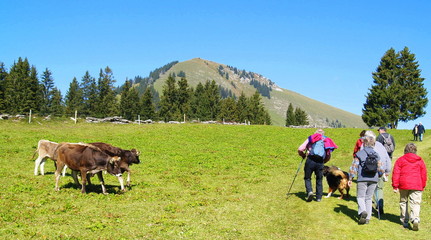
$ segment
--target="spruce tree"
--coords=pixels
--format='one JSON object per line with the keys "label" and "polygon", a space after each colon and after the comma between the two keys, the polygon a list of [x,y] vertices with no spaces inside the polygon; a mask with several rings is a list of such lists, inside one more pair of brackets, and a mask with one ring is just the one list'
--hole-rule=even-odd
{"label": "spruce tree", "polygon": [[181,115],[185,115],[184,114],[189,117],[190,117],[191,111],[190,103],[191,99],[191,91],[189,87],[188,83],[185,77],[182,77],[178,82],[178,107],[180,111]]}
{"label": "spruce tree", "polygon": [[170,74],[168,78],[166,81],[165,85],[163,86],[163,90],[160,105],[160,118],[164,120],[165,121],[170,121],[174,120],[178,121],[181,120],[181,115],[180,110],[178,107],[178,91],[176,87],[176,83],[175,78],[171,75]]}
{"label": "spruce tree", "polygon": [[364,105],[362,118],[368,126],[385,126],[389,124],[392,128],[397,128],[399,121],[407,121],[417,119],[425,114],[424,108],[426,107],[428,100],[426,97],[427,92],[423,84],[424,78],[420,78],[420,72],[419,65],[415,59],[415,55],[410,53],[406,46],[402,51],[398,53],[392,48],[387,51],[382,58],[376,72],[372,72],[373,81],[374,85],[370,89],[366,101]]}
{"label": "spruce tree", "polygon": [[87,70],[84,76],[83,76],[81,80],[80,87],[82,89],[83,97],[83,105],[82,114],[87,115],[85,116],[95,115],[97,109],[98,90],[95,78],[90,75],[88,71]]}
{"label": "spruce tree", "polygon": [[202,101],[203,97],[204,99],[205,90],[203,84],[200,82],[199,82],[196,87],[192,96],[191,104],[192,116],[194,119],[198,119],[202,120],[203,118],[206,114],[206,110],[204,109],[204,105]]}
{"label": "spruce tree", "polygon": [[218,113],[219,109],[220,93],[217,85],[215,81],[213,80],[210,82],[209,80],[205,85],[205,92],[203,101],[206,106],[204,106],[208,111],[208,115],[205,116],[206,120],[216,120],[217,118]]}
{"label": "spruce tree", "polygon": [[51,101],[50,110],[49,108],[50,113],[56,116],[62,116],[64,113],[64,106],[62,98],[61,91],[54,87],[51,91],[52,96]]}
{"label": "spruce tree", "polygon": [[5,90],[6,78],[8,74],[3,62],[0,62],[0,112],[4,112],[5,110],[5,100],[4,102],[5,94]]}
{"label": "spruce tree", "polygon": [[298,126],[303,125],[307,125],[309,124],[307,114],[305,111],[298,107],[296,108],[295,109],[295,117],[296,125]]}
{"label": "spruce tree", "polygon": [[126,80],[121,93],[120,108],[121,115],[125,118],[129,120],[132,120],[136,118],[139,113],[140,110],[139,105],[139,96],[138,92],[135,87],[134,89],[132,86],[132,82]]}
{"label": "spruce tree", "polygon": [[247,119],[249,114],[248,112],[249,112],[247,101],[247,99],[244,93],[242,92],[238,99],[237,104],[237,117],[238,117],[237,121],[242,123],[248,120],[249,122],[249,119]]}
{"label": "spruce tree", "polygon": [[233,97],[230,97],[220,100],[220,109],[218,119],[222,121],[232,122],[236,121],[237,117],[237,108],[235,99]]}
{"label": "spruce tree", "polygon": [[46,68],[44,72],[43,71],[41,79],[42,85],[42,93],[43,99],[41,107],[41,114],[45,115],[50,114],[51,114],[50,110],[51,110],[52,101],[53,93],[52,91],[54,87],[54,80],[53,80],[51,71],[47,68]]}
{"label": "spruce tree", "polygon": [[287,110],[286,115],[286,126],[297,126],[295,114],[293,105],[291,104],[293,103],[290,103]]}
{"label": "spruce tree", "polygon": [[155,107],[153,103],[153,98],[152,93],[150,88],[147,88],[141,98],[140,103],[141,110],[140,111],[141,119],[145,119],[146,120],[148,119],[155,120],[156,116],[155,109]]}
{"label": "spruce tree", "polygon": [[97,116],[104,117],[113,116],[118,114],[118,106],[116,98],[116,95],[114,91],[114,85],[115,81],[112,70],[108,66],[104,70],[100,69],[98,81],[98,92],[97,105],[96,103],[97,109]]}
{"label": "spruce tree", "polygon": [[83,107],[83,96],[82,91],[76,78],[75,76],[69,86],[69,89],[66,94],[65,101],[66,108],[65,109],[65,113],[72,117],[76,110],[80,113]]}

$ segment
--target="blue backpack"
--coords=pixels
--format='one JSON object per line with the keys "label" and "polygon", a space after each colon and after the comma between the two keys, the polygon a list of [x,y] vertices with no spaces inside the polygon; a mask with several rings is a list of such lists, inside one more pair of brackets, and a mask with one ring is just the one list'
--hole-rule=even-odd
{"label": "blue backpack", "polygon": [[322,138],[322,139],[313,143],[311,149],[309,153],[310,156],[319,157],[323,159],[325,159],[326,155],[326,151],[324,147],[324,141],[325,137]]}

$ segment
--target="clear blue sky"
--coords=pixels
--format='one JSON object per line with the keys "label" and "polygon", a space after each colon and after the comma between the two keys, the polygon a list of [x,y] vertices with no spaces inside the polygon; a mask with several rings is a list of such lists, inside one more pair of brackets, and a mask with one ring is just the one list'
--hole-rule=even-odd
{"label": "clear blue sky", "polygon": [[[366,95],[372,84],[371,73],[376,70],[382,56],[391,47],[400,52],[406,45],[416,55],[427,89],[431,91],[429,80],[431,76],[430,19],[431,1],[313,1],[186,1],[107,1],[22,1],[2,0],[0,4],[0,60],[9,69],[19,57],[27,58],[41,73],[47,68],[53,73],[55,84],[65,95],[74,76],[80,81],[87,70],[96,79],[101,68],[108,66],[112,69],[118,85],[123,84],[126,78],[133,78],[138,75],[147,77],[149,72],[172,61],[184,61],[198,57],[262,74],[280,86],[347,111],[360,115]],[[427,127],[431,127],[431,103],[425,117],[406,124],[400,123],[400,128],[412,128],[415,123],[421,121]]]}

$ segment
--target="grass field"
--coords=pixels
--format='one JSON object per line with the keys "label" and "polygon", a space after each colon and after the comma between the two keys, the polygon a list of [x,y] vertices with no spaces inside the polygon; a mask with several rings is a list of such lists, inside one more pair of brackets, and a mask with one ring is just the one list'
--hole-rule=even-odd
{"label": "grass field", "polygon": [[[356,183],[352,186],[352,197],[348,200],[337,200],[338,193],[320,202],[306,202],[302,167],[293,186],[290,197],[285,197],[301,160],[295,150],[314,129],[294,129],[271,126],[233,126],[193,124],[171,125],[166,124],[138,125],[92,124],[85,123],[32,121],[31,125],[25,122],[0,121],[0,165],[0,207],[0,239],[318,239],[322,238],[341,239],[429,239],[429,230],[431,226],[430,185],[424,192],[422,205],[420,230],[416,232],[402,228],[399,222],[398,194],[393,193],[389,181],[385,187],[385,214],[380,221],[374,215],[369,225],[357,225]],[[125,194],[119,191],[118,182],[114,176],[104,175],[109,195],[103,195],[97,180],[93,179],[94,185],[87,188],[87,194],[82,194],[69,175],[61,179],[59,192],[54,191],[53,161],[48,160],[45,167],[46,175],[33,176],[34,162],[32,156],[40,139],[46,139],[57,142],[88,142],[103,141],[125,149],[136,148],[141,151],[141,164],[132,166],[132,187]],[[326,129],[326,134],[334,140],[340,148],[333,153],[333,158],[329,163],[347,170],[351,162],[351,152],[361,129]],[[405,145],[412,137],[409,130],[392,130],[397,142],[396,157],[401,156]],[[418,143],[419,155],[423,157],[430,173],[431,138],[426,133],[424,141]],[[324,194],[328,190],[324,182]]]}

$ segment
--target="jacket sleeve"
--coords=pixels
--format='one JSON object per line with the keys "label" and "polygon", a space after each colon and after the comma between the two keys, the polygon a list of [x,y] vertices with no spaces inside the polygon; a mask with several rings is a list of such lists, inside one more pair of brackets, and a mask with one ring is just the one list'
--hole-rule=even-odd
{"label": "jacket sleeve", "polygon": [[307,146],[309,142],[308,137],[298,148],[298,155],[299,155],[303,158],[307,157],[306,156],[306,152],[305,151],[307,150]]}
{"label": "jacket sleeve", "polygon": [[426,166],[423,160],[422,159],[421,169],[422,185],[424,189],[426,187],[427,177],[427,171]]}
{"label": "jacket sleeve", "polygon": [[395,163],[392,174],[392,186],[394,189],[398,189],[399,187],[400,168],[399,164],[400,162],[400,157]]}

